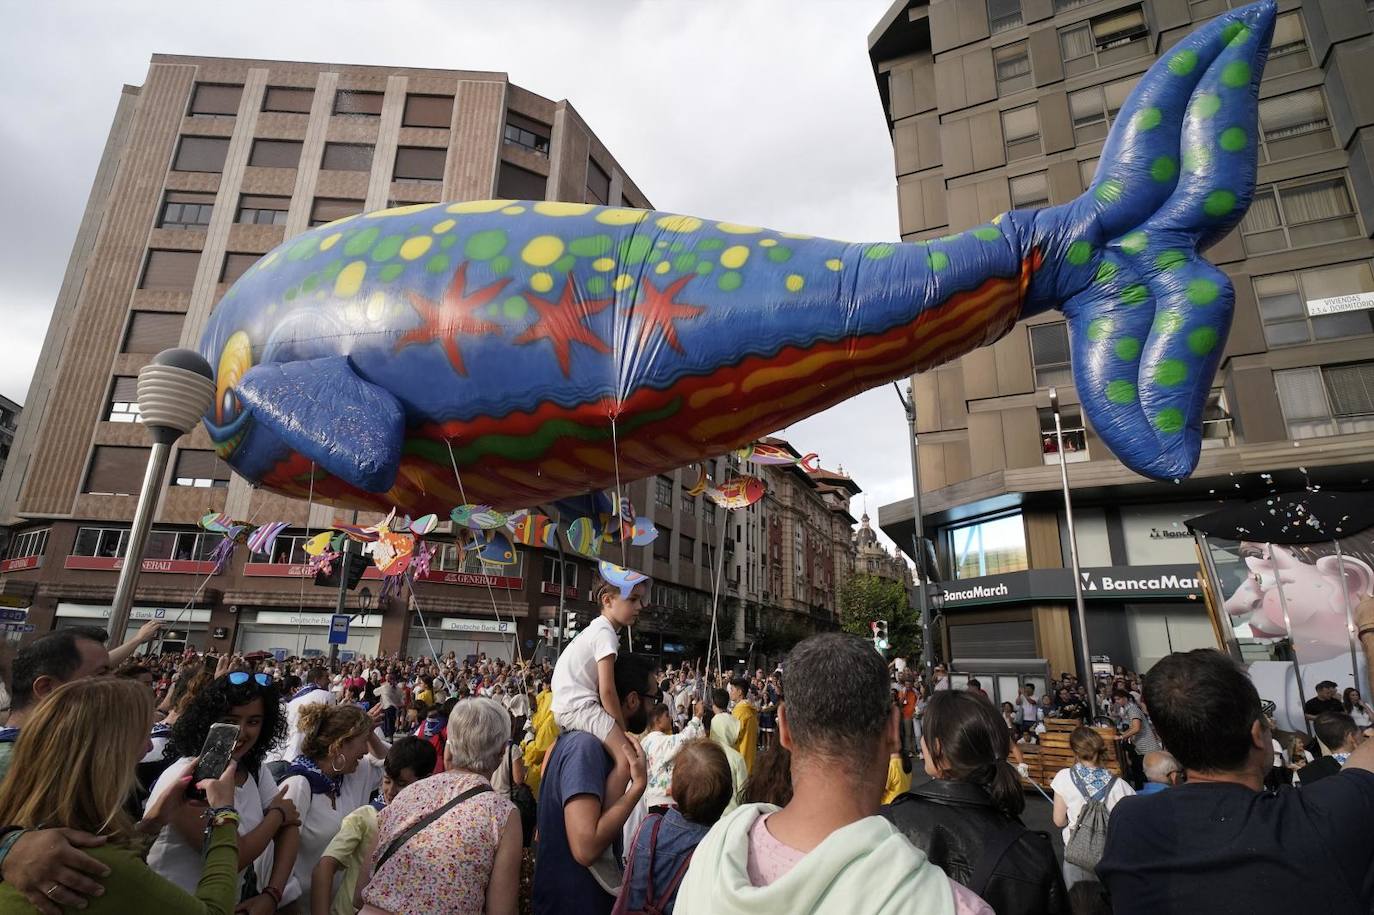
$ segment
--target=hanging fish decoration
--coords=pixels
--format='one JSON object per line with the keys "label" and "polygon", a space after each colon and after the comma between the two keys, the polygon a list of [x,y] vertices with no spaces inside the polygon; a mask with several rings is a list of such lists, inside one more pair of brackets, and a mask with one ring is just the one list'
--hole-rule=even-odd
{"label": "hanging fish decoration", "polygon": [[686,491],[689,496],[696,497],[705,493],[709,483],[704,463],[697,467],[699,474],[697,481],[690,487]]}
{"label": "hanging fish decoration", "polygon": [[416,545],[416,538],[410,533],[401,533],[388,530],[379,530],[378,540],[365,547],[365,552],[371,554],[374,564],[385,578],[400,575],[410,564]]}
{"label": "hanging fish decoration", "polygon": [[512,539],[519,544],[532,547],[555,548],[557,527],[551,519],[544,515],[525,511],[513,517],[508,524]]}
{"label": "hanging fish decoration", "polygon": [[330,549],[331,542],[335,535],[333,531],[326,531],[309,538],[303,546],[304,552],[311,557],[317,557]]}
{"label": "hanging fish decoration", "polygon": [[591,519],[584,517],[575,520],[568,528],[566,533],[569,546],[573,551],[593,559],[601,553],[602,538]]}
{"label": "hanging fish decoration", "polygon": [[333,529],[341,533],[353,541],[366,544],[377,540],[377,527],[365,527],[337,520],[332,524]]}
{"label": "hanging fish decoration", "polygon": [[199,523],[204,530],[214,533],[219,533],[236,542],[243,542],[245,534],[249,527],[247,522],[237,521],[222,513],[208,513],[202,517]]}
{"label": "hanging fish decoration", "polygon": [[495,530],[505,526],[507,522],[507,516],[503,513],[493,510],[490,506],[465,504],[451,510],[450,517],[455,524],[471,530]]}
{"label": "hanging fish decoration", "polygon": [[515,546],[505,534],[499,531],[492,530],[487,533],[488,541],[479,553],[479,558],[483,563],[499,565],[512,565],[516,563],[517,557]]}
{"label": "hanging fish decoration", "polygon": [[411,558],[409,569],[411,580],[426,578],[430,572],[432,560],[436,552],[436,547],[419,541]]}
{"label": "hanging fish decoration", "polygon": [[631,530],[631,545],[640,547],[649,545],[658,537],[658,531],[650,519],[642,516],[636,518]]}
{"label": "hanging fish decoration", "polygon": [[761,479],[746,475],[740,475],[726,481],[718,487],[708,487],[704,490],[708,498],[723,509],[730,510],[745,508],[759,501],[766,494],[767,488]]}
{"label": "hanging fish decoration", "polygon": [[307,563],[307,567],[312,575],[328,575],[332,573],[333,563],[343,554],[332,549],[326,549],[316,555],[311,556]]}
{"label": "hanging fish decoration", "polygon": [[247,538],[247,546],[252,553],[263,555],[271,555],[276,540],[280,533],[288,527],[288,522],[276,521],[260,526]]}
{"label": "hanging fish decoration", "polygon": [[641,572],[620,566],[601,559],[598,565],[599,573],[604,580],[618,588],[622,599],[629,599],[635,587],[640,584],[649,580],[649,576]]}
{"label": "hanging fish decoration", "polygon": [[800,457],[794,455],[786,449],[778,446],[761,442],[756,442],[735,451],[734,455],[740,460],[762,465],[783,465],[796,464],[810,474],[819,471],[818,454],[808,453]]}
{"label": "hanging fish decoration", "polygon": [[433,514],[427,514],[415,519],[409,523],[409,530],[414,534],[418,536],[425,536],[437,529],[439,523],[437,515]]}

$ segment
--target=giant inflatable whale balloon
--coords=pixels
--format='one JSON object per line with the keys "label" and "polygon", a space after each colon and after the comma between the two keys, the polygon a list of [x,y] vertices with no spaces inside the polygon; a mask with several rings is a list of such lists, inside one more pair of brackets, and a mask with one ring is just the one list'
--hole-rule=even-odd
{"label": "giant inflatable whale balloon", "polygon": [[1198,461],[1201,416],[1232,317],[1232,284],[1199,254],[1238,223],[1251,199],[1256,167],[1256,96],[1275,17],[1275,3],[1267,0],[1217,18],[1174,46],[1144,75],[1116,118],[1089,191],[1067,205],[1004,213],[989,224],[928,242],[854,244],[669,213],[558,202],[488,201],[408,206],[341,220],[292,238],[265,256],[234,284],[211,316],[200,350],[217,370],[217,401],[205,421],[220,455],[249,481],[280,493],[358,507],[444,513],[458,502],[512,508],[615,485],[731,450],[876,385],[944,363],[1004,336],[1017,320],[1058,307],[1069,325],[1074,379],[1087,419],[1110,449],[1130,468],[1158,480],[1187,476]]}

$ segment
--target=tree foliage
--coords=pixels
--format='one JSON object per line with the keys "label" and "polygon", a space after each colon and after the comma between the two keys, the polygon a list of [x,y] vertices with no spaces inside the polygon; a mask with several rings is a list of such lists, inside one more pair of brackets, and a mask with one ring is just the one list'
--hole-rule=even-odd
{"label": "tree foliage", "polygon": [[911,605],[907,590],[903,585],[892,580],[870,575],[855,575],[843,583],[839,591],[839,607],[841,627],[844,631],[867,638],[872,636],[871,622],[884,619],[888,622],[889,657],[919,658],[921,651],[921,622],[918,613]]}

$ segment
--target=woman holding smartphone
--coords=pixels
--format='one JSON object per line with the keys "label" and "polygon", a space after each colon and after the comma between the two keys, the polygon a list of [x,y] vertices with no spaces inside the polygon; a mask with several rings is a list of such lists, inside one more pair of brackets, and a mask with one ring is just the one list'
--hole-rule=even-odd
{"label": "woman holding smartphone", "polygon": [[[276,687],[267,674],[236,671],[218,677],[200,691],[184,709],[172,729],[166,753],[178,761],[170,765],[153,789],[154,797],[174,779],[191,757],[199,755],[214,724],[228,724],[239,728],[230,756],[236,763],[234,805],[239,812],[238,867],[240,893],[238,911],[256,915],[267,915],[300,895],[300,887],[290,880],[299,838],[299,818],[294,804],[279,791],[264,763],[265,756],[285,735],[285,717]],[[148,864],[155,872],[188,892],[195,886],[203,866],[202,852],[206,807],[194,802],[183,805],[159,833],[147,856]]]}
{"label": "woman holding smartphone", "polygon": [[[235,766],[231,761],[220,778],[202,780],[198,786],[206,795],[209,817],[201,832],[205,850],[201,871],[190,893],[157,875],[141,859],[144,836],[157,832],[183,808],[192,766],[180,766],[137,826],[123,809],[134,784],[136,763],[147,752],[154,711],[152,694],[139,682],[108,677],[71,681],[51,693],[28,719],[18,740],[9,772],[0,789],[0,822],[27,830],[42,827],[64,827],[106,836],[106,844],[87,851],[111,870],[101,882],[104,894],[89,899],[83,911],[97,915],[147,911],[163,915],[231,915],[238,899],[236,876],[238,815],[233,805]],[[0,883],[0,912],[37,911],[12,885]]]}

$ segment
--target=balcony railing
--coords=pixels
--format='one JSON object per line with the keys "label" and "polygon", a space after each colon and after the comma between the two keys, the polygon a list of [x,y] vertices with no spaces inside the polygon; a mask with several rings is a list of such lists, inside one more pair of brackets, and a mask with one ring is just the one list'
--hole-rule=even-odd
{"label": "balcony railing", "polygon": [[[1064,450],[1064,459],[1066,463],[1090,461],[1087,445],[1085,428],[1063,428],[1062,435]],[[1059,460],[1058,445],[1054,432],[1042,432],[1042,447],[1044,464],[1049,465],[1057,464]]]}

